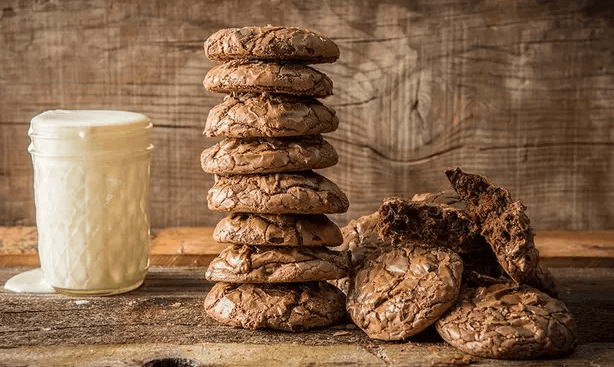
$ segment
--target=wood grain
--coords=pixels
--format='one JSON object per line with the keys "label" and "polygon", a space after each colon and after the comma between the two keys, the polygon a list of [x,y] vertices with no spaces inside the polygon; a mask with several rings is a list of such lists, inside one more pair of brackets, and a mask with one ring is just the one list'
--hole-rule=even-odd
{"label": "wood grain", "polygon": [[[614,231],[543,231],[536,234],[535,243],[540,252],[540,263],[548,267],[614,267]],[[155,266],[185,266],[206,267],[228,244],[214,242],[212,236],[214,227],[176,227],[174,228],[157,229],[152,231],[150,250],[150,265]],[[0,227],[0,266],[10,267],[27,266],[39,266],[39,262],[37,250],[37,236],[35,227]]]}
{"label": "wood grain", "polygon": [[[226,327],[211,320],[202,311],[202,303],[212,284],[205,281],[202,268],[154,268],[148,274],[143,286],[132,292],[111,297],[74,298],[57,295],[38,296],[10,293],[0,289],[0,361],[12,365],[72,365],[76,361],[89,366],[118,365],[141,366],[146,358],[181,357],[201,361],[202,365],[291,365],[302,366],[317,365],[458,366],[463,364],[452,364],[454,358],[464,355],[441,341],[433,329],[428,329],[402,343],[393,343],[371,340],[348,320],[332,327],[303,333],[291,333],[268,330],[254,331]],[[577,269],[573,268],[556,268],[553,274],[561,290],[561,298],[573,315],[579,329],[579,346],[575,353],[567,358],[519,362],[499,361],[476,358],[472,361],[481,366],[521,366],[525,367],[609,365],[614,354],[614,272],[612,268]],[[0,268],[0,284],[25,268]]]}
{"label": "wood grain", "polygon": [[421,367],[425,366],[442,367],[468,366],[478,362],[480,367],[568,367],[607,366],[614,356],[614,343],[595,343],[580,345],[572,356],[560,359],[517,361],[491,360],[475,358],[453,349],[446,345],[440,345],[409,343],[365,346],[350,344],[343,344],[328,346],[317,346],[294,344],[247,344],[219,342],[187,345],[171,345],[163,343],[153,343],[87,346],[19,347],[0,351],[0,356],[7,365],[14,366],[42,365],[49,367],[72,365],[99,366],[147,367],[154,366],[207,366],[284,367],[289,365],[299,367],[319,366],[394,367]]}
{"label": "wood grain", "polygon": [[340,153],[339,165],[321,171],[346,191],[351,203],[349,213],[331,216],[339,224],[375,210],[383,198],[391,196],[409,197],[416,193],[441,190],[449,187],[442,170],[449,166],[460,166],[466,171],[484,174],[527,204],[534,228],[541,230],[614,230],[614,104],[614,76],[611,61],[614,57],[614,5],[596,0],[563,1],[559,0],[472,1],[452,0],[324,1],[313,3],[296,0],[240,0],[232,2],[181,0],[171,2],[80,0],[52,2],[5,0],[0,14],[0,185],[0,225],[33,225],[32,172],[27,151],[27,122],[34,115],[48,109],[121,109],[142,112],[152,117],[154,153],[151,174],[151,222],[153,227],[212,226],[222,217],[207,210],[205,196],[213,178],[199,170],[199,152],[214,143],[200,135],[209,109],[223,98],[203,90],[201,81],[213,64],[205,58],[201,43],[218,28],[270,23],[306,27],[329,35],[340,47],[341,57],[336,64],[316,66],[333,78],[335,95],[323,101],[337,110],[341,121],[339,130],[327,136]]}

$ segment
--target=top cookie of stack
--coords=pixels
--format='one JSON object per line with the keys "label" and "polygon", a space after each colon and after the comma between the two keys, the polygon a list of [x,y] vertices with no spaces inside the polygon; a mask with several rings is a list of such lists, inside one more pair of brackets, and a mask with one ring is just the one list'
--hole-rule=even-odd
{"label": "top cookie of stack", "polygon": [[277,60],[286,60],[294,62],[317,63],[333,63],[339,58],[339,49],[333,41],[321,34],[309,30],[292,27],[282,27],[269,25],[264,27],[252,27],[221,29],[210,36],[205,43],[205,55],[212,61],[226,61],[238,59]]}

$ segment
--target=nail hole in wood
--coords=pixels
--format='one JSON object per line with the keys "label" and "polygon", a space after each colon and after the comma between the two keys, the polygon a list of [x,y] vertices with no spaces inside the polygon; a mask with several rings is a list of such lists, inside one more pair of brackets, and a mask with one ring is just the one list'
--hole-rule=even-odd
{"label": "nail hole in wood", "polygon": [[193,360],[186,358],[174,357],[169,358],[159,358],[150,360],[144,363],[141,367],[199,367],[199,365]]}

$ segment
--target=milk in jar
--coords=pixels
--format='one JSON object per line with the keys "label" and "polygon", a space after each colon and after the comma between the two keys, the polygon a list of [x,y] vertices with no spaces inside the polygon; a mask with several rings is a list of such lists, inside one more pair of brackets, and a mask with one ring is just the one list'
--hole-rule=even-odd
{"label": "milk in jar", "polygon": [[34,194],[39,256],[45,279],[57,292],[72,295],[108,295],[126,292],[139,286],[145,277],[149,262],[149,237],[148,194],[151,146],[149,139],[152,124],[145,115],[132,112],[93,110],[52,110],[35,116],[31,121],[29,132],[31,143],[28,149],[32,157],[34,173]]}

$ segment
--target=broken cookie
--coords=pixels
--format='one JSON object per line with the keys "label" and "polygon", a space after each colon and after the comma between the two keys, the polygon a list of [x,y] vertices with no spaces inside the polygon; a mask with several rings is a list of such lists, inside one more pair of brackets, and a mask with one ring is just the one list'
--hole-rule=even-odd
{"label": "broken cookie", "polygon": [[467,208],[474,216],[481,229],[481,233],[493,249],[501,266],[513,280],[521,284],[534,277],[539,261],[539,251],[534,247],[533,233],[529,219],[525,213],[525,207],[520,201],[514,201],[507,190],[491,183],[486,177],[462,172],[459,168],[446,170],[446,174],[454,189],[467,204]]}
{"label": "broken cookie", "polygon": [[378,232],[382,238],[390,239],[393,243],[398,242],[402,243],[413,242],[419,243],[423,246],[438,247],[447,247],[455,252],[464,254],[481,251],[488,246],[483,238],[476,229],[474,224],[464,211],[451,205],[425,201],[413,201],[394,198],[384,200],[378,211],[381,219],[378,226]]}

